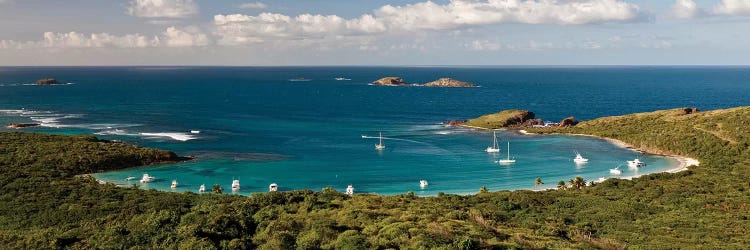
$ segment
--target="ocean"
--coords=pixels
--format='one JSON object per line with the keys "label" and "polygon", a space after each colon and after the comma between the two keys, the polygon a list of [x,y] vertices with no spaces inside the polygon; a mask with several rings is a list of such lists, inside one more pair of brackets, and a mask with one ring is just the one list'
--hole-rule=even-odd
{"label": "ocean", "polygon": [[[161,148],[196,157],[193,161],[94,174],[99,179],[130,187],[145,173],[157,177],[155,181],[140,187],[168,191],[196,191],[204,183],[208,189],[215,183],[228,190],[233,179],[239,179],[242,187],[238,193],[267,192],[269,183],[278,183],[280,190],[335,188],[342,191],[351,183],[357,193],[398,194],[412,191],[419,195],[435,195],[440,192],[456,194],[476,193],[482,185],[491,190],[553,188],[558,181],[581,176],[590,181],[601,178],[624,177],[664,171],[675,166],[675,160],[657,156],[642,155],[595,138],[568,136],[528,136],[509,131],[499,131],[501,153],[489,154],[483,150],[492,143],[492,132],[442,126],[443,121],[471,118],[508,109],[527,109],[543,120],[558,121],[571,115],[583,121],[599,117],[682,107],[695,107],[704,110],[750,105],[750,68],[744,67],[0,67],[0,123],[40,123],[44,126],[20,130],[56,134],[93,134],[104,139],[116,139],[143,146]],[[411,83],[423,83],[442,77],[449,77],[478,84],[479,88],[445,88],[372,86],[367,84],[383,76],[399,76]],[[28,85],[38,79],[52,77],[71,84],[55,86]],[[639,169],[628,169],[623,163],[638,156],[649,165]],[[506,157],[509,142],[511,158],[518,160],[514,165],[499,165],[496,161]],[[571,161],[576,151],[590,159],[588,164],[576,165]],[[383,133],[386,150],[375,151],[379,131]],[[621,176],[612,176],[608,170],[620,166]],[[171,180],[179,181],[178,189],[170,189]],[[420,179],[429,180],[429,186],[420,188]],[[538,176],[545,184],[540,187],[533,185]],[[137,177],[132,183],[124,180],[128,176]],[[289,81],[303,77],[310,81]],[[352,80],[335,80],[338,76]]]}

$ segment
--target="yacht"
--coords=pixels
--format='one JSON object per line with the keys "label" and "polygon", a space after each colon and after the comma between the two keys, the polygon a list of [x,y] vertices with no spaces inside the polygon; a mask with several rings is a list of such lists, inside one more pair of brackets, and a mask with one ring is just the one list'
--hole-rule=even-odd
{"label": "yacht", "polygon": [[190,133],[195,134],[199,134],[202,132],[198,130],[191,130]]}
{"label": "yacht", "polygon": [[153,177],[147,174],[143,174],[142,179],[139,181],[142,183],[147,183],[151,182],[155,180],[155,177]]}
{"label": "yacht", "polygon": [[580,153],[576,152],[576,155],[574,159],[573,160],[576,164],[580,164],[587,163],[588,161],[588,159],[583,157],[582,156]]}
{"label": "yacht", "polygon": [[240,183],[238,179],[234,179],[231,186],[232,191],[236,191],[240,190]]}
{"label": "yacht", "polygon": [[429,185],[428,181],[423,179],[424,180],[420,180],[420,186],[421,188],[425,188]]}
{"label": "yacht", "polygon": [[507,158],[505,159],[498,160],[498,163],[503,164],[512,164],[516,162],[516,160],[512,159],[510,159],[509,154],[509,141],[508,143],[507,154]]}
{"label": "yacht", "polygon": [[496,133],[497,132],[493,131],[493,144],[491,147],[487,147],[485,151],[488,153],[498,153],[500,150],[498,146],[497,137],[496,138]]}
{"label": "yacht", "polygon": [[638,159],[639,158],[635,158],[635,159],[631,161],[627,161],[628,167],[635,168],[645,166],[646,164]]}
{"label": "yacht", "polygon": [[352,195],[353,195],[354,191],[353,185],[350,184],[346,189],[346,190],[345,194]]}
{"label": "yacht", "polygon": [[382,132],[380,132],[379,135],[379,143],[375,145],[375,149],[378,150],[384,150],[385,148],[385,146],[382,141]]}
{"label": "yacht", "polygon": [[204,193],[205,191],[205,184],[201,184],[199,188],[199,193]]}
{"label": "yacht", "polygon": [[609,170],[610,174],[615,175],[619,175],[623,172],[619,169],[620,166],[617,167]]}
{"label": "yacht", "polygon": [[175,180],[173,180],[171,184],[171,188],[173,189],[177,188],[178,184],[179,183]]}
{"label": "yacht", "polygon": [[276,192],[278,189],[278,185],[275,183],[271,183],[269,186],[269,192]]}

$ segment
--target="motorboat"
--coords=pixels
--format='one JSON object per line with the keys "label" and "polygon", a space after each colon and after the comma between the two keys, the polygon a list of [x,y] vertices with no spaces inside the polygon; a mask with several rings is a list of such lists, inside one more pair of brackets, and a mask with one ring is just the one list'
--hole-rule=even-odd
{"label": "motorboat", "polygon": [[353,185],[350,184],[346,189],[345,194],[352,195],[353,195],[354,191]]}
{"label": "motorboat", "polygon": [[646,165],[645,163],[639,160],[639,158],[635,158],[635,159],[631,161],[627,161],[628,167],[634,168],[641,167]]}
{"label": "motorboat", "polygon": [[205,191],[205,184],[201,184],[199,188],[199,193],[204,193]]}
{"label": "motorboat", "polygon": [[582,156],[580,153],[576,152],[576,155],[574,159],[572,160],[577,164],[583,164],[588,162],[588,159],[583,157]]}
{"label": "motorboat", "polygon": [[420,187],[422,188],[426,188],[429,184],[427,180],[422,179],[421,181],[420,179]]}
{"label": "motorboat", "polygon": [[234,179],[231,186],[232,191],[236,191],[240,190],[240,181],[238,179]]}
{"label": "motorboat", "polygon": [[174,179],[171,183],[171,188],[173,189],[177,188],[178,184],[179,183],[175,180]]}
{"label": "motorboat", "polygon": [[147,183],[151,182],[155,180],[155,177],[151,176],[147,174],[143,174],[142,179],[141,178],[140,183]]}
{"label": "motorboat", "polygon": [[278,185],[275,183],[271,183],[269,186],[269,192],[274,192],[278,191]]}

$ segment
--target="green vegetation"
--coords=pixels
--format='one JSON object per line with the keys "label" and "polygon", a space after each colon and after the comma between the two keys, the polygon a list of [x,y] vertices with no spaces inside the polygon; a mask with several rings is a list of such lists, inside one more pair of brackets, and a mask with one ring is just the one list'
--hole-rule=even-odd
{"label": "green vegetation", "polygon": [[463,125],[465,125],[480,128],[490,129],[494,129],[514,126],[519,125],[525,122],[525,121],[534,119],[534,113],[524,110],[505,110],[500,112],[492,114],[485,115],[477,118],[466,121]]}
{"label": "green vegetation", "polygon": [[585,180],[572,179],[572,186],[563,181],[557,184],[567,190],[495,192],[484,189],[478,194],[465,196],[440,194],[436,197],[419,198],[411,193],[397,196],[345,195],[330,189],[319,192],[307,191],[275,192],[244,197],[233,195],[159,192],[97,184],[92,178],[73,176],[83,172],[154,163],[164,159],[175,160],[168,152],[99,141],[89,137],[70,137],[15,133],[0,133],[0,188],[0,246],[11,249],[86,248],[187,249],[502,249],[577,248],[587,249],[666,248],[745,249],[750,245],[750,131],[750,107],[689,114],[674,110],[597,119],[567,128],[534,129],[529,131],[541,133],[584,133],[615,138],[640,147],[699,158],[701,166],[675,174],[654,174],[631,180],[612,179],[584,188]]}

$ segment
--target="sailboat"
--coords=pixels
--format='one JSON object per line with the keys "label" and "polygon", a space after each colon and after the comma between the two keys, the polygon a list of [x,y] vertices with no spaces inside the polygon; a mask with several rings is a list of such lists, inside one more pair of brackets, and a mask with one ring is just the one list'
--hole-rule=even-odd
{"label": "sailboat", "polygon": [[173,189],[177,188],[178,184],[179,183],[175,180],[173,180],[171,184],[171,188]]}
{"label": "sailboat", "polygon": [[199,188],[199,193],[204,193],[205,191],[205,184],[201,184]]}
{"label": "sailboat", "polygon": [[375,149],[378,150],[383,150],[385,149],[385,145],[383,144],[382,137],[383,139],[382,134],[382,132],[380,132],[379,135],[379,143],[375,145]]}
{"label": "sailboat", "polygon": [[516,160],[512,159],[510,159],[509,154],[509,143],[508,141],[507,158],[505,159],[498,160],[498,163],[503,164],[511,164],[516,162]]}
{"label": "sailboat", "polygon": [[496,133],[497,132],[493,131],[493,146],[489,147],[487,147],[485,151],[488,153],[498,153],[500,150],[498,146],[497,137],[496,138]]}
{"label": "sailboat", "polygon": [[346,189],[345,194],[349,195],[353,195],[354,191],[353,185],[349,184],[351,185],[348,185]]}
{"label": "sailboat", "polygon": [[238,179],[234,179],[231,186],[232,191],[236,191],[240,190],[240,183]]}

